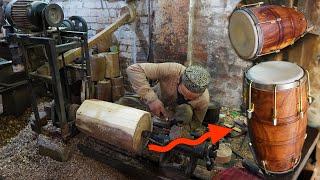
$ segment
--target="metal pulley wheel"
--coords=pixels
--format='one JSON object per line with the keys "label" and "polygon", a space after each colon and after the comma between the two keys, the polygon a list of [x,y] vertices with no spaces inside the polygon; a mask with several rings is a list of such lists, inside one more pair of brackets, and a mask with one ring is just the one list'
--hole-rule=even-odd
{"label": "metal pulley wheel", "polygon": [[89,31],[88,30],[88,27],[86,22],[82,17],[78,16],[72,16],[68,19],[73,22],[74,27],[74,31],[85,32]]}
{"label": "metal pulley wheel", "polygon": [[61,23],[60,27],[65,27],[65,29],[63,30],[70,31],[74,31],[74,25],[72,21],[68,19],[64,19],[66,20],[63,20],[62,25]]}

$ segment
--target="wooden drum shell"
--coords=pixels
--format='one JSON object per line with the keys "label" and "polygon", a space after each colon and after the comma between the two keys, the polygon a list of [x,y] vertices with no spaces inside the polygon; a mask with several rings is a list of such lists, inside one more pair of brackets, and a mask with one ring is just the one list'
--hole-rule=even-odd
{"label": "wooden drum shell", "polygon": [[284,7],[275,5],[265,5],[267,6],[244,8],[237,9],[230,17],[229,32],[231,43],[239,56],[244,59],[254,59],[265,54],[276,52],[292,44],[304,34],[307,30],[307,22],[303,14],[293,8]]}
{"label": "wooden drum shell", "polygon": [[[307,120],[307,116],[306,112],[309,105],[307,99],[307,87],[305,80],[300,86],[290,89],[277,91],[277,126],[273,125],[274,91],[265,91],[254,88],[252,88],[252,102],[255,108],[251,118],[248,122],[250,138],[252,143],[259,166],[267,171],[275,173],[283,173],[292,170],[299,162],[306,132]],[[301,92],[302,94],[302,111],[304,115],[300,117],[300,107],[299,105]]]}
{"label": "wooden drum shell", "polygon": [[[258,54],[266,54],[278,50],[282,49],[294,43],[294,41],[300,37],[307,29],[307,22],[303,14],[299,12],[294,9],[280,6],[272,5],[267,6],[259,7],[254,7],[250,9],[257,19],[260,24],[259,25],[262,31],[263,43],[261,52]],[[263,23],[267,21],[269,23]]]}

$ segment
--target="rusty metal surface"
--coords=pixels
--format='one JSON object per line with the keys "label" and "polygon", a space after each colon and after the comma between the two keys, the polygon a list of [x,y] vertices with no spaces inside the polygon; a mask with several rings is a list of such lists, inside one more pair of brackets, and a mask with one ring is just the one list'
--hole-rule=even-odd
{"label": "rusty metal surface", "polygon": [[27,16],[29,10],[28,6],[34,1],[31,0],[19,0],[13,4],[12,9],[12,13],[11,11],[12,18],[15,23],[21,27],[28,29],[32,29],[34,27],[30,22]]}
{"label": "rusty metal surface", "polygon": [[87,137],[83,142],[78,144],[78,147],[83,154],[108,165],[127,175],[131,179],[175,179],[179,180],[190,179],[210,179],[210,175],[202,172],[198,167],[196,174],[189,178],[184,175],[182,171],[178,168],[170,167],[160,167],[158,162],[159,156],[150,157],[152,156],[150,154],[143,157],[133,156],[125,152],[119,151],[118,148],[111,147],[111,146],[89,137]]}
{"label": "rusty metal surface", "polygon": [[154,34],[154,56],[155,62],[163,62],[170,61],[179,62],[183,64],[187,58],[187,53],[188,31],[188,20],[189,4],[189,0],[176,0],[172,1],[158,1],[158,8],[155,12],[155,16],[154,23],[155,21]]}

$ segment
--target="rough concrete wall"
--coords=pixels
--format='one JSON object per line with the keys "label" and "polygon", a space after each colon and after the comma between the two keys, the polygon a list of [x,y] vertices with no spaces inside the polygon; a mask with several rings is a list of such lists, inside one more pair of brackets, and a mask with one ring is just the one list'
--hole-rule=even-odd
{"label": "rough concrete wall", "polygon": [[188,29],[188,20],[189,4],[189,0],[173,0],[169,1],[163,0],[156,0],[154,4],[154,21],[153,28],[154,26],[153,36],[154,58],[155,62],[166,62],[170,61],[179,62],[183,64],[187,58]]}
{"label": "rough concrete wall", "polygon": [[212,76],[212,81],[210,84],[209,91],[211,96],[211,100],[217,101],[226,106],[239,107],[241,103],[243,78],[244,69],[251,65],[251,62],[245,61],[239,58],[231,46],[228,34],[228,19],[235,7],[241,1],[237,0],[202,0],[196,2],[195,21],[193,39],[193,61],[194,63],[198,62],[202,64],[206,64]]}
{"label": "rough concrete wall", "polygon": [[[252,63],[240,59],[233,50],[228,37],[228,18],[240,0],[195,0],[195,8],[192,44],[192,61],[207,66],[213,78],[209,88],[211,100],[220,102],[222,105],[236,107],[240,107],[242,98],[243,76],[244,70]],[[190,0],[177,0],[171,1],[157,0],[154,4],[154,9],[155,13],[153,37],[154,58],[155,62],[172,61],[183,63],[187,60],[189,17],[189,6]]]}

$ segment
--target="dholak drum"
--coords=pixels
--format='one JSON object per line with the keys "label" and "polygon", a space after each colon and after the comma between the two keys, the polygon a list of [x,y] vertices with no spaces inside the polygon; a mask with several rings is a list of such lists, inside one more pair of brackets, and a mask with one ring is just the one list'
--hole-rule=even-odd
{"label": "dholak drum", "polygon": [[307,118],[306,113],[308,106],[308,74],[299,66],[292,63],[281,61],[273,61],[269,62],[264,62],[254,66],[246,72],[246,79],[248,95],[248,125],[249,133],[255,156],[259,166],[267,172],[276,173],[285,173],[293,169],[299,163],[302,149],[306,135]]}
{"label": "dholak drum", "polygon": [[229,35],[232,45],[239,56],[244,59],[255,59],[256,57],[271,53],[276,52],[292,44],[306,32],[307,28],[307,22],[303,14],[291,8],[273,5],[265,5],[267,6],[245,8],[241,8],[234,11],[230,18],[229,27]]}

